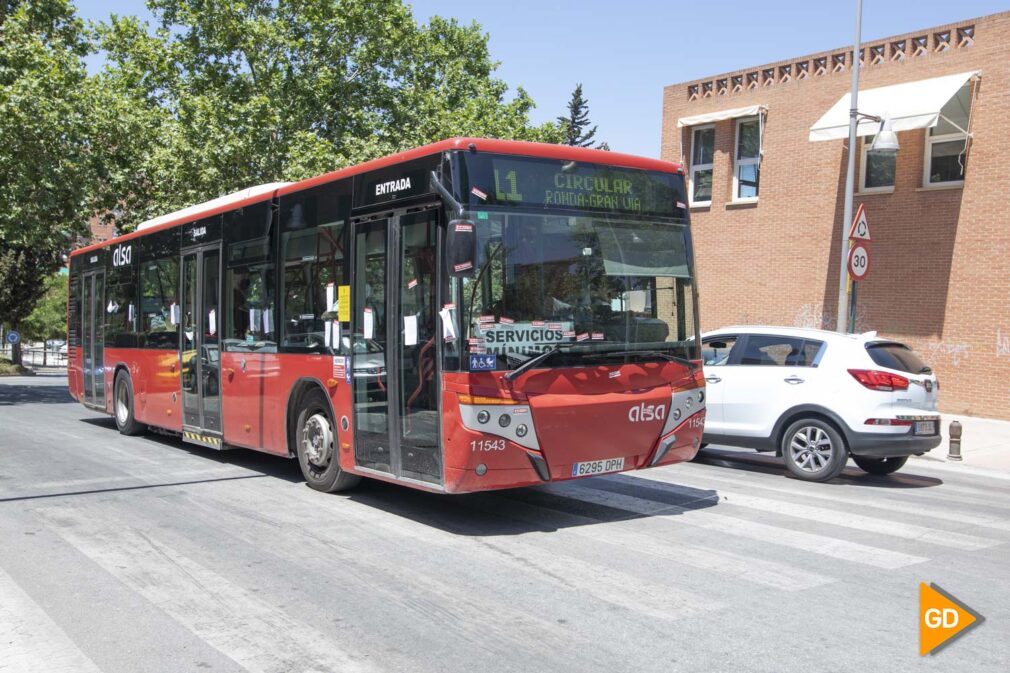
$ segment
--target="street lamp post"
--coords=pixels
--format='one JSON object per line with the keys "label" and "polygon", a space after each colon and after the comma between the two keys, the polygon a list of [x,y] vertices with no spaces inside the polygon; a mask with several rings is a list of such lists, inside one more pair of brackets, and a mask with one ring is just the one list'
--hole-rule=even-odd
{"label": "street lamp post", "polygon": [[860,63],[862,0],[856,0],[856,21],[855,36],[852,55],[851,76],[850,110],[847,167],[843,212],[840,235],[841,245],[839,272],[839,287],[836,329],[840,332],[850,332],[855,327],[849,322],[848,291],[848,273],[847,266],[849,250],[848,234],[853,214],[853,209],[857,128],[859,114],[857,104]]}

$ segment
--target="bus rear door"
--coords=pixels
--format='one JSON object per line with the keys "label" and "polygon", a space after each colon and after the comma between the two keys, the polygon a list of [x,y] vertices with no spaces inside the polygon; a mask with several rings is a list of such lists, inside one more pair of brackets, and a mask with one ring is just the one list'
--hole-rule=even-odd
{"label": "bus rear door", "polygon": [[180,342],[181,384],[183,415],[183,439],[212,448],[222,448],[220,356],[221,298],[221,257],[219,244],[183,250],[182,259],[181,329]]}

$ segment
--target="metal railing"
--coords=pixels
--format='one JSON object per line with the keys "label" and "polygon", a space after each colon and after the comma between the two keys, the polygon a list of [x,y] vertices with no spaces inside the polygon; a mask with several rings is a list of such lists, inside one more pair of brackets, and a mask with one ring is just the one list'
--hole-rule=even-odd
{"label": "metal railing", "polygon": [[[21,349],[22,359],[22,365],[29,367],[44,367],[65,368],[67,365],[67,355],[66,351],[61,352],[57,349],[49,348],[44,350],[41,345],[37,346],[22,345]],[[10,359],[12,355],[12,348],[8,345],[4,345],[0,350],[0,358]]]}

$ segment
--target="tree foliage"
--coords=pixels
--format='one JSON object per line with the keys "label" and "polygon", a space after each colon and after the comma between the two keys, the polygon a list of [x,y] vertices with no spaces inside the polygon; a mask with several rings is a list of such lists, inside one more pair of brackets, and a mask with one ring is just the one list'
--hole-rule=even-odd
{"label": "tree foliage", "polygon": [[[9,328],[20,329],[23,322],[33,310],[37,302],[46,293],[46,285],[40,281],[58,265],[58,255],[55,251],[35,248],[0,247],[0,318]],[[13,362],[20,365],[20,343],[13,350]]]}
{"label": "tree foliage", "polygon": [[43,284],[43,291],[36,304],[34,309],[23,321],[21,327],[25,339],[46,341],[52,339],[57,339],[66,336],[67,320],[68,274],[64,273],[55,273],[46,278]]}
{"label": "tree foliage", "polygon": [[249,1],[238,3],[220,1],[150,0],[149,5],[158,23],[153,28],[132,17],[113,17],[96,31],[109,62],[103,80],[129,100],[150,131],[147,147],[137,147],[135,202],[123,207],[124,224],[255,184],[279,180],[296,180],[453,135],[473,135],[557,142],[561,139],[556,125],[533,126],[528,119],[534,103],[521,88],[510,99],[507,85],[493,75],[498,64],[490,58],[486,36],[477,26],[437,17],[420,26],[400,1],[352,0]]}
{"label": "tree foliage", "polygon": [[[574,90],[568,104],[568,115],[557,117],[557,121],[563,135],[563,144],[581,147],[592,147],[597,129],[596,124],[590,128],[588,100],[583,97],[582,83],[578,83]],[[605,141],[596,146],[600,149],[610,150]]]}

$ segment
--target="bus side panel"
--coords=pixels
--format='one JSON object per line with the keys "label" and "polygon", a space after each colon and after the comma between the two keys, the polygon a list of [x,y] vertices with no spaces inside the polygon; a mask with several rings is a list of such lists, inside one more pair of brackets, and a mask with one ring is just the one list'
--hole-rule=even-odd
{"label": "bus side panel", "polygon": [[80,402],[83,396],[83,365],[81,348],[77,346],[72,346],[68,345],[67,352],[67,365],[68,385],[71,396],[76,400]]}
{"label": "bus side panel", "polygon": [[182,428],[180,367],[178,351],[172,350],[143,349],[130,349],[130,367],[135,399],[134,407],[137,420],[146,424],[180,432]]}
{"label": "bus side panel", "polygon": [[[280,455],[288,455],[287,434],[288,406],[292,390],[302,381],[322,389],[330,398],[333,405],[342,468],[353,469],[353,443],[351,423],[351,386],[346,381],[346,370],[335,369],[334,357],[326,355],[292,354],[261,354],[237,352],[222,353],[223,406],[225,442]],[[348,431],[340,427],[343,416],[348,418]],[[291,414],[297,413],[297,409],[290,409]],[[243,373],[242,366],[243,359],[246,365]]]}

